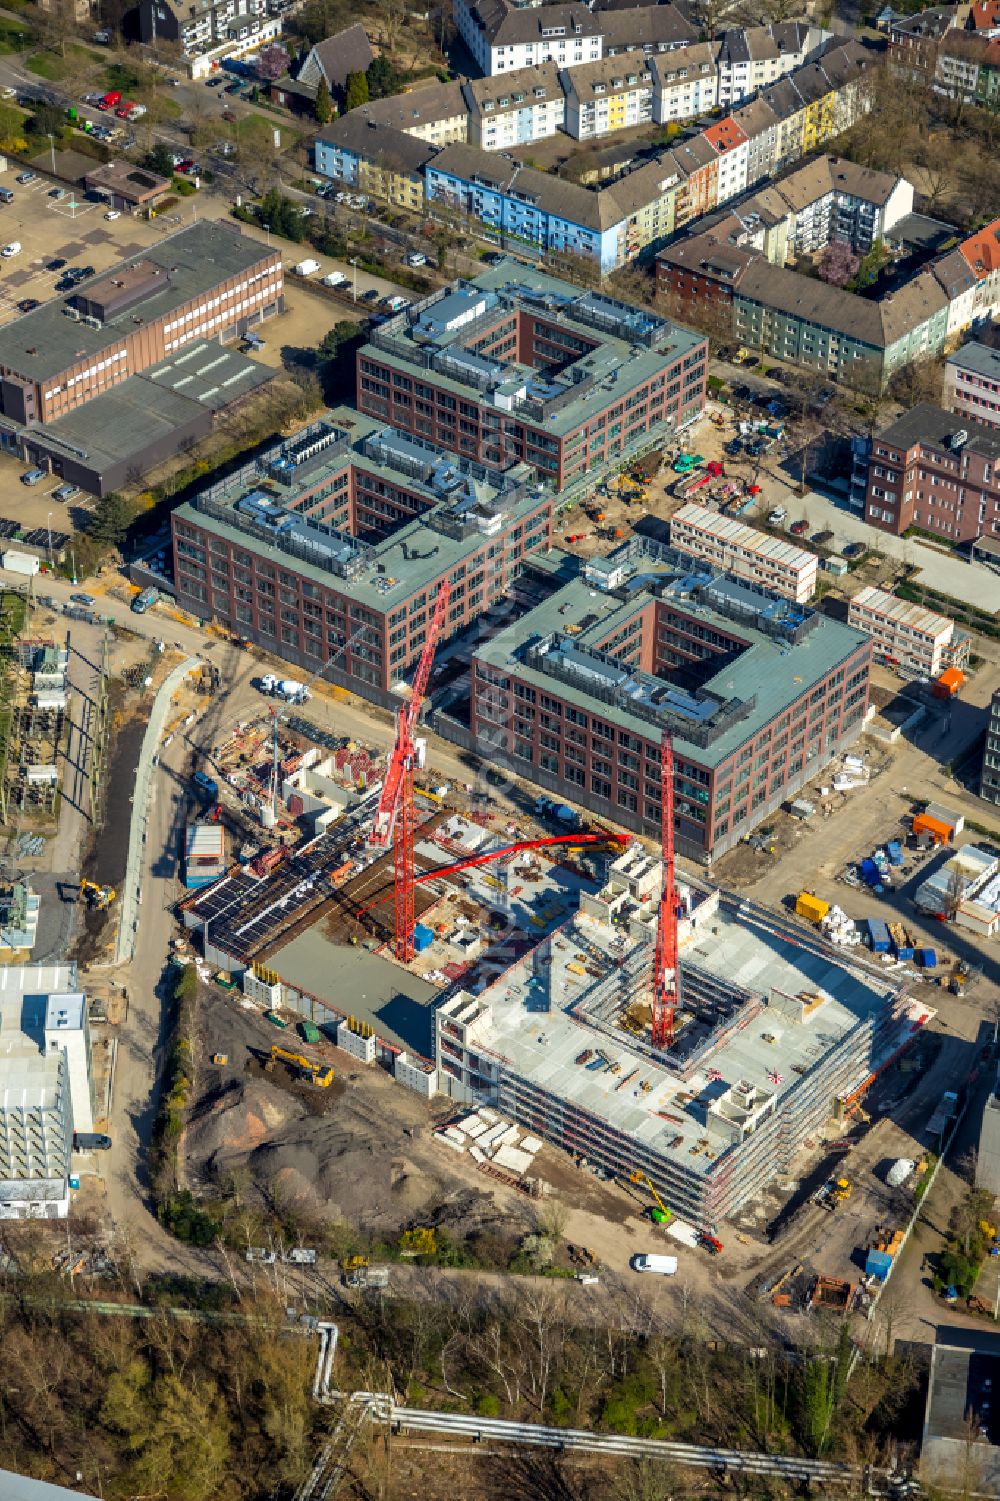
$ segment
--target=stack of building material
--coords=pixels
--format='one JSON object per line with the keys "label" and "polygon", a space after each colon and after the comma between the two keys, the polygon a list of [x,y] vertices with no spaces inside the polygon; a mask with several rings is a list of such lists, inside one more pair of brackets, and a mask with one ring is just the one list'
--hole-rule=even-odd
{"label": "stack of building material", "polygon": [[853,919],[849,917],[839,905],[833,904],[820,924],[831,943],[843,946],[858,946],[861,942],[861,935]]}

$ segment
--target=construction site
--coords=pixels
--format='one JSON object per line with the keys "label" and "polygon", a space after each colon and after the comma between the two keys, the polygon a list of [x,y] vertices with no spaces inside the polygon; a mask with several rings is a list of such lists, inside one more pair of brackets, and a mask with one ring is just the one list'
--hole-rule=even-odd
{"label": "construction site", "polygon": [[0,770],[0,821],[6,821],[10,810],[51,817],[56,809],[62,769],[62,758],[68,732],[69,694],[68,684],[69,632],[62,646],[49,638],[18,639],[4,663],[5,675],[2,691],[7,728],[3,743],[3,766]]}
{"label": "construction site", "polygon": [[[360,1063],[381,1068],[426,1100],[496,1112],[498,1146],[514,1152],[507,1169],[474,1137],[444,1139],[481,1169],[533,1181],[534,1156],[515,1143],[518,1131],[559,1148],[601,1177],[646,1185],[669,1221],[711,1240],[724,1221],[741,1223],[773,1181],[796,1173],[829,1126],[839,1136],[837,1101],[849,1102],[909,1045],[932,1014],[900,984],[857,955],[841,956],[793,922],[699,880],[679,880],[674,867],[673,741],[661,742],[662,848],[658,856],[606,826],[588,826],[564,805],[539,809],[564,831],[528,837],[514,822],[495,828],[490,814],[449,811],[439,789],[417,790],[417,724],[449,595],[444,584],[409,698],[398,711],[395,745],[384,765],[354,745],[302,746],[309,721],[295,715],[300,749],[287,754],[291,717],[275,710],[262,727],[236,727],[230,747],[216,746],[212,761],[230,792],[268,829],[273,843],[182,903],[183,919],[208,965],[242,987],[245,1007],[258,1009],[278,1029],[295,1020]],[[322,1059],[306,1051],[292,1067],[313,1084]]]}

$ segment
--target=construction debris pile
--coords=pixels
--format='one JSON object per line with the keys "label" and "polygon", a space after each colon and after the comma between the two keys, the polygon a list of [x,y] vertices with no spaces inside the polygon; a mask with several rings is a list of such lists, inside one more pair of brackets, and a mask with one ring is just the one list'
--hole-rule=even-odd
{"label": "construction debris pile", "polygon": [[539,1191],[537,1180],[528,1176],[536,1154],[543,1145],[542,1140],[506,1120],[493,1107],[481,1106],[478,1110],[434,1132],[434,1137],[459,1153],[467,1152],[480,1169],[536,1196]]}

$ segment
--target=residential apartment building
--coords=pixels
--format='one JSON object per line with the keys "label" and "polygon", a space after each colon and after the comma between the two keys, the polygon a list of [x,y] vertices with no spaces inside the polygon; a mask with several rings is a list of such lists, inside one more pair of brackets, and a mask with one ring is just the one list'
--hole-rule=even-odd
{"label": "residential apartment building", "polygon": [[665,54],[651,54],[647,61],[655,81],[653,96],[653,118],[656,123],[687,121],[713,110],[719,101],[719,60],[720,44],[715,42],[699,42],[674,49]]}
{"label": "residential apartment building", "polygon": [[768,816],[859,734],[867,705],[871,642],[848,626],[718,573],[681,552],[640,537],[615,553],[588,563],[581,574],[518,622],[476,649],[473,660],[471,724],[479,754],[496,757],[541,786],[656,840],[661,826],[659,772],[662,736],[668,728],[674,737],[676,834],[679,851],[699,861],[717,858]]}
{"label": "residential apartment building", "polygon": [[805,63],[833,34],[805,22],[792,21],[766,26],[727,28],[722,34],[719,58],[719,103],[725,108],[735,108]]}
{"label": "residential apartment building", "polygon": [[330,124],[314,141],[314,160],[317,171],[354,189],[415,212],[422,212],[425,201],[425,168],[435,154],[435,148],[412,134],[365,118],[362,111],[354,111]]}
{"label": "residential apartment building", "polygon": [[1000,538],[1000,435],[993,428],[930,405],[920,404],[875,435],[870,458],[865,518],[875,528],[899,535],[912,525],[934,532],[953,544]]}
{"label": "residential apartment building", "polygon": [[[326,129],[315,146],[316,168],[353,186],[360,181],[364,157],[377,164],[379,153],[389,148],[400,158],[387,126],[444,148],[410,170],[424,175],[424,198],[430,211],[461,214],[467,229],[500,246],[534,254],[584,256],[608,273],[768,174],[800,159],[805,149],[848,127],[867,107],[867,54],[857,43],[833,40],[823,44],[819,61],[805,64],[736,115],[682,137],[642,165],[592,188],[524,165],[508,157],[511,150],[561,128],[596,139],[644,119],[651,104],[653,121],[661,122],[709,107],[717,92],[710,45],[679,47],[675,56],[632,49],[596,65],[557,70],[562,103],[550,92],[552,63],[464,86],[469,145],[459,135],[457,116],[442,117],[442,106],[425,90],[363,107]],[[405,198],[419,198],[415,182],[406,185]]]}
{"label": "residential apartment building", "polygon": [[619,130],[651,123],[654,117],[653,106],[655,82],[650,60],[641,50],[624,53],[566,71],[562,79],[566,102],[566,130],[574,139],[585,140],[596,139]]}
{"label": "residential apartment building", "polygon": [[496,470],[518,461],[531,465],[557,491],[678,432],[704,409],[707,376],[707,342],[703,337],[628,304],[591,292],[581,293],[554,278],[504,262],[422,304],[379,328],[357,355],[357,405],[362,412]]}
{"label": "residential apartment building", "polygon": [[206,487],[172,513],[174,566],[179,602],[313,673],[322,670],[331,680],[382,704],[392,703],[394,686],[410,677],[418,661],[441,581],[448,578],[451,590],[445,637],[460,631],[506,594],[530,553],[551,548],[553,498],[527,466],[512,464],[501,476],[349,409],[335,409],[292,439],[274,445],[241,470]]}
{"label": "residential apartment building", "polygon": [[552,61],[562,68],[599,59],[603,54],[603,35],[599,19],[584,3],[566,3],[516,7],[507,0],[454,0],[453,13],[458,30],[484,75],[493,76]]}
{"label": "residential apartment building", "polygon": [[986,427],[1000,427],[1000,351],[976,342],[970,342],[950,355],[944,365],[943,406],[960,417],[972,419]]}
{"label": "residential apartment building", "polygon": [[815,594],[818,563],[817,555],[793,544],[694,503],[682,505],[669,521],[671,546],[701,559],[717,569],[800,604],[806,604]]}
{"label": "residential apartment building", "polygon": [[888,660],[914,676],[936,677],[947,667],[954,666],[964,669],[968,663],[971,641],[968,635],[958,630],[951,619],[900,599],[873,586],[867,586],[849,601],[848,624],[872,638],[877,659]]}
{"label": "residential apartment building", "polygon": [[1000,689],[996,689],[993,694],[989,708],[979,790],[980,797],[1000,806]]}
{"label": "residential apartment building", "polygon": [[147,44],[163,41],[174,42],[180,47],[192,78],[207,77],[222,59],[254,51],[280,36],[282,29],[281,17],[276,8],[273,12],[269,0],[204,0],[196,6],[180,0],[139,0],[137,11],[139,40]]}
{"label": "residential apartment building", "polygon": [[544,139],[565,128],[567,104],[557,64],[550,62],[513,74],[475,80],[462,86],[469,121],[468,138],[471,144],[486,151],[503,151]]}
{"label": "residential apartment building", "polygon": [[468,140],[470,109],[463,86],[457,82],[445,83],[434,82],[401,94],[370,101],[342,118],[373,123],[377,126],[400,130],[414,138],[435,147]]}
{"label": "residential apartment building", "polygon": [[948,6],[931,8],[913,15],[896,18],[890,23],[887,40],[887,62],[889,67],[919,82],[930,83],[934,78],[938,49],[944,37],[954,29],[963,26],[968,15],[969,7]]}

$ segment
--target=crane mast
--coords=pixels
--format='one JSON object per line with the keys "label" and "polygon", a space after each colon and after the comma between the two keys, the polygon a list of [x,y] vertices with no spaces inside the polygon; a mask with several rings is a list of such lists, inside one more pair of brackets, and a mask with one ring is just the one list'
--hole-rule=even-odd
{"label": "crane mast", "polygon": [[396,959],[405,964],[414,957],[415,896],[414,849],[415,819],[413,773],[416,754],[414,734],[429,679],[436,647],[445,623],[450,593],[449,580],[443,579],[439,586],[432,617],[414,678],[409,702],[400,708],[397,721],[397,736],[389,761],[369,842],[384,850],[392,840],[394,867],[394,943]]}
{"label": "crane mast", "polygon": [[673,1042],[675,1018],[679,995],[677,924],[677,901],[675,879],[674,822],[674,760],[672,738],[668,732],[664,732],[661,748],[661,817],[662,879],[656,938],[652,1015],[652,1045],[658,1049],[669,1048]]}

